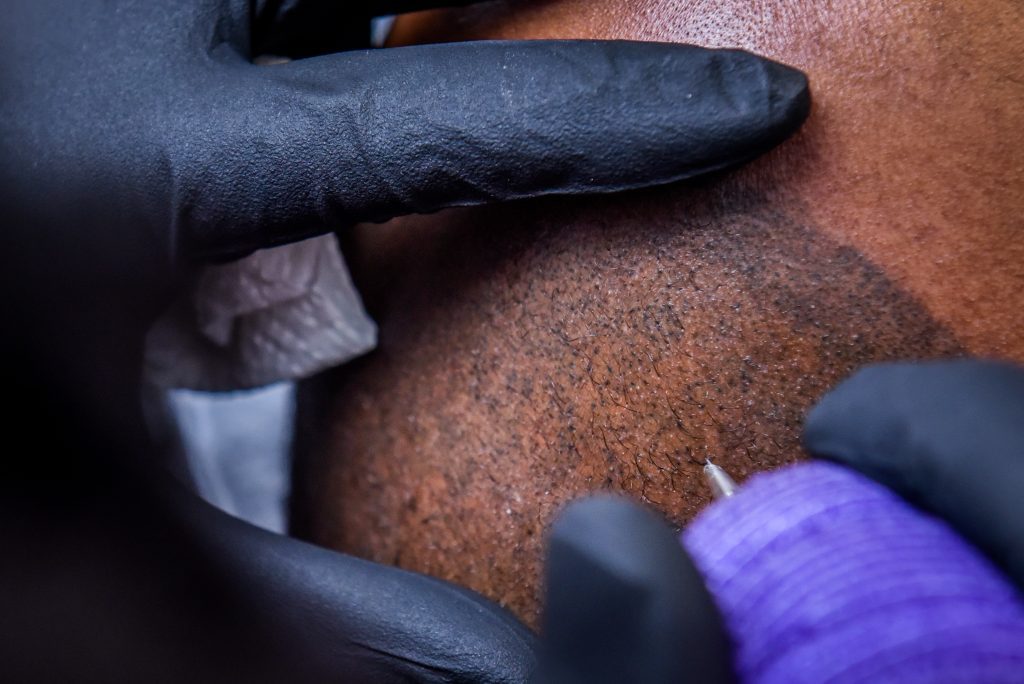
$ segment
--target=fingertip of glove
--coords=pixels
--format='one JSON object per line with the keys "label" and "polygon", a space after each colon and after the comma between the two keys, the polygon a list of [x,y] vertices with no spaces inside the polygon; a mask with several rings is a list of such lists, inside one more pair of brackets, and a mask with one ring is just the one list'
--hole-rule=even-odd
{"label": "fingertip of glove", "polygon": [[551,545],[568,544],[591,557],[594,562],[606,567],[617,567],[622,570],[643,570],[642,564],[637,564],[636,552],[651,553],[656,550],[639,542],[642,538],[650,542],[659,538],[672,539],[664,528],[664,523],[650,512],[623,498],[609,495],[598,495],[574,502],[565,508],[552,527],[550,538]]}
{"label": "fingertip of glove", "polygon": [[620,497],[597,496],[571,504],[555,523],[550,536],[540,668],[533,682],[551,683],[643,681],[653,683],[682,681],[697,671],[711,677],[700,681],[729,681],[731,673],[725,639],[720,620],[699,575],[670,528],[654,514]]}
{"label": "fingertip of glove", "polygon": [[814,457],[835,462],[861,472],[890,486],[900,485],[907,470],[896,461],[906,456],[906,427],[902,413],[889,403],[894,401],[895,388],[904,383],[910,364],[896,363],[881,363],[862,368],[824,395],[806,415],[801,440],[804,449]]}
{"label": "fingertip of glove", "polygon": [[[812,107],[811,87],[807,75],[797,68],[742,50],[705,50],[702,60],[690,59],[689,70],[695,74],[699,63],[707,96],[696,108],[700,113],[699,118],[685,108],[679,109],[689,123],[698,119],[715,123],[719,155],[730,149],[732,164],[750,159],[781,143],[797,131],[810,115]],[[680,84],[688,84],[693,76],[681,78]],[[691,93],[686,91],[687,102],[691,102]]]}
{"label": "fingertip of glove", "polygon": [[795,127],[803,123],[810,114],[812,101],[809,81],[805,73],[793,67],[777,62],[764,60],[764,68],[768,75],[769,83],[770,101],[774,102],[781,120]]}
{"label": "fingertip of glove", "polygon": [[915,364],[907,363],[880,363],[866,366],[859,369],[826,393],[808,412],[805,419],[802,441],[806,449],[816,455],[831,456],[838,460],[844,451],[849,451],[855,443],[900,418],[898,404],[901,393],[900,388],[908,382],[908,374],[913,372]]}
{"label": "fingertip of glove", "polygon": [[725,101],[731,103],[744,103],[744,110],[752,115],[766,118],[769,128],[772,124],[790,132],[802,124],[809,114],[811,107],[811,92],[808,76],[798,68],[743,50],[725,49],[707,51],[706,72],[718,80]]}
{"label": "fingertip of glove", "polygon": [[810,453],[842,461],[844,453],[863,452],[869,439],[875,447],[896,450],[903,446],[895,439],[912,423],[918,427],[917,433],[957,432],[962,428],[954,423],[969,415],[964,409],[984,405],[987,410],[981,413],[996,414],[1000,408],[1017,406],[1012,397],[1024,390],[1024,370],[1003,362],[972,359],[958,359],[944,361],[879,363],[863,367],[823,396],[807,414],[802,435],[803,444]]}

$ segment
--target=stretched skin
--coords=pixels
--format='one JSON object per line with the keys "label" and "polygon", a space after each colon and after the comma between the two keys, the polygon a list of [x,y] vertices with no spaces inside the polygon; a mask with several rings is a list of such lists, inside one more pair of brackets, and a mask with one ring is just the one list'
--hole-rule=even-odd
{"label": "stretched skin", "polygon": [[307,388],[296,500],[297,530],[321,544],[454,580],[490,595],[532,624],[537,624],[541,539],[552,516],[564,503],[592,490],[622,490],[655,506],[681,527],[707,502],[699,464],[709,455],[740,478],[800,458],[799,433],[804,412],[830,387],[864,363],[895,358],[938,358],[972,354],[1024,360],[1024,328],[1017,319],[1024,302],[1024,168],[1018,163],[1024,148],[1022,6],[1013,1],[884,3],[704,2],[703,1],[495,3],[446,15],[441,36],[436,15],[405,24],[399,40],[574,37],[641,38],[749,48],[807,71],[816,95],[812,116],[798,137],[749,167],[705,182],[586,200],[548,199],[489,209],[457,210],[360,229],[346,237],[357,280],[382,328],[379,351]]}

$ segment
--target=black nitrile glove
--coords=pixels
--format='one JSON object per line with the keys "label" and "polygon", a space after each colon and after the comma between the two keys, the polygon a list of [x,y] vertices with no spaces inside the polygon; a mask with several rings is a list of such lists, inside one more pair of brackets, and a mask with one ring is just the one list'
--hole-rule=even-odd
{"label": "black nitrile glove", "polygon": [[[772,147],[796,129],[808,112],[807,83],[801,73],[742,52],[623,42],[487,42],[330,54],[262,68],[251,63],[261,53],[308,56],[358,44],[370,16],[430,4],[413,2],[251,2],[247,0],[118,1],[10,0],[0,13],[0,249],[8,328],[0,349],[15,378],[6,388],[27,393],[13,414],[7,440],[32,444],[32,491],[74,493],[76,504],[14,495],[0,544],[34,552],[4,557],[7,626],[22,639],[4,639],[0,671],[36,680],[221,681],[235,662],[240,678],[303,681],[521,681],[532,665],[532,647],[503,612],[459,589],[264,534],[212,512],[191,514],[186,495],[156,496],[134,468],[149,448],[137,401],[144,334],[186,267],[370,220],[445,207],[557,193],[604,192],[673,181],[740,163]],[[115,487],[116,496],[91,492],[99,485]],[[269,647],[304,640],[303,648]],[[117,572],[101,572],[106,557]],[[40,642],[55,625],[51,644]]]}
{"label": "black nitrile glove", "polygon": [[1024,583],[1024,369],[1004,363],[971,360],[941,362],[881,364],[863,369],[824,397],[807,418],[804,436],[805,447],[814,455],[847,465],[890,487],[914,503],[944,519],[996,561],[1021,588]]}
{"label": "black nitrile glove", "polygon": [[800,72],[743,52],[650,43],[585,41],[478,42],[339,53],[257,68],[250,60],[260,53],[308,54],[304,37],[318,50],[341,47],[326,39],[332,27],[356,26],[366,36],[368,16],[431,4],[409,0],[356,2],[215,0],[143,1],[9,0],[0,13],[0,187],[2,277],[34,340],[37,354],[56,366],[81,405],[103,412],[111,393],[128,395],[141,360],[144,332],[166,303],[181,269],[205,258],[223,258],[361,222],[461,205],[557,193],[603,192],[663,183],[742,163],[781,141],[798,127],[810,109],[806,79]]}
{"label": "black nitrile glove", "polygon": [[[948,522],[1001,565],[1018,586],[1024,587],[1024,508],[1020,504],[1024,485],[1024,369],[1004,363],[963,360],[944,362],[879,364],[862,370],[826,395],[807,417],[803,442],[812,454],[858,470]],[[536,684],[574,684],[578,682],[732,682],[728,640],[720,617],[697,571],[677,538],[655,516],[622,499],[594,498],[571,505],[553,527],[548,558],[544,621]]]}
{"label": "black nitrile glove", "polygon": [[[481,42],[345,52],[256,68],[250,59],[267,50],[282,52],[301,42],[303,28],[320,36],[325,20],[303,24],[301,8],[335,3],[287,3],[289,11],[246,0],[188,0],[184,2],[15,0],[4,4],[0,57],[4,78],[0,115],[3,207],[34,230],[26,239],[64,253],[80,248],[92,267],[166,270],[197,257],[225,257],[366,221],[463,205],[557,193],[593,193],[664,183],[740,163],[776,145],[795,130],[809,111],[808,84],[800,72],[746,53],[651,43],[584,41]],[[365,28],[367,16],[429,2],[345,2],[348,12],[330,11],[341,29],[346,19]],[[284,46],[275,35],[275,19],[289,38]]]}
{"label": "black nitrile glove", "polygon": [[623,498],[597,496],[571,504],[554,524],[549,540],[540,662],[533,684],[617,684],[628,681],[649,684],[676,684],[683,682],[718,684],[734,681],[729,645],[721,617],[698,571],[670,527],[650,512]]}
{"label": "black nitrile glove", "polygon": [[[62,438],[37,438],[31,457],[48,459],[36,465],[36,477],[0,480],[0,543],[4,549],[0,572],[0,680],[23,683],[98,682],[127,684],[337,682],[359,684],[440,683],[489,684],[525,682],[534,666],[535,637],[513,616],[477,594],[444,581],[347,556],[257,528],[208,505],[178,485],[88,451],[88,431],[69,431],[67,412],[50,418],[47,427]],[[52,458],[55,440],[75,457],[93,456],[87,463]],[[23,387],[6,387],[24,402]]]}

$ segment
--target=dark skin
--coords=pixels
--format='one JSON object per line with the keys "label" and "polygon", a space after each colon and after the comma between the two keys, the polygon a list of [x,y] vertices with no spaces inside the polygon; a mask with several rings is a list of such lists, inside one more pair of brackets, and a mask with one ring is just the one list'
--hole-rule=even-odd
{"label": "dark skin", "polygon": [[[1024,149],[1024,87],[1015,66],[1024,60],[1021,37],[1024,9],[1013,0],[991,0],[964,7],[943,2],[843,3],[807,7],[787,2],[684,2],[661,0],[639,12],[631,3],[593,2],[499,3],[461,12],[456,39],[486,37],[629,37],[751,48],[809,72],[816,109],[798,137],[749,167],[700,184],[576,201],[551,199],[496,208],[452,211],[356,230],[347,252],[382,331],[379,351],[323,381],[329,402],[299,466],[299,531],[328,546],[452,579],[493,597],[536,625],[542,538],[554,513],[566,502],[593,490],[620,490],[648,502],[681,527],[708,502],[699,467],[708,455],[739,478],[801,458],[798,439],[803,413],[829,388],[862,364],[885,359],[949,357],[970,354],[1024,360],[1024,239],[1024,171],[1019,162]],[[433,40],[433,17],[404,25],[404,39]]]}

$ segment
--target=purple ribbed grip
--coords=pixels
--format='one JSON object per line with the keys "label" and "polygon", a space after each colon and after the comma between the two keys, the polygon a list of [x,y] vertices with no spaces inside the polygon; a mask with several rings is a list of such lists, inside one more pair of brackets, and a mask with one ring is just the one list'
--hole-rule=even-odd
{"label": "purple ribbed grip", "polygon": [[941,521],[914,509],[889,490],[849,470],[828,463],[812,462],[752,478],[734,497],[717,502],[698,517],[682,537],[723,613],[735,647],[735,669],[744,684],[852,683],[1024,683],[1024,600],[998,569]]}

